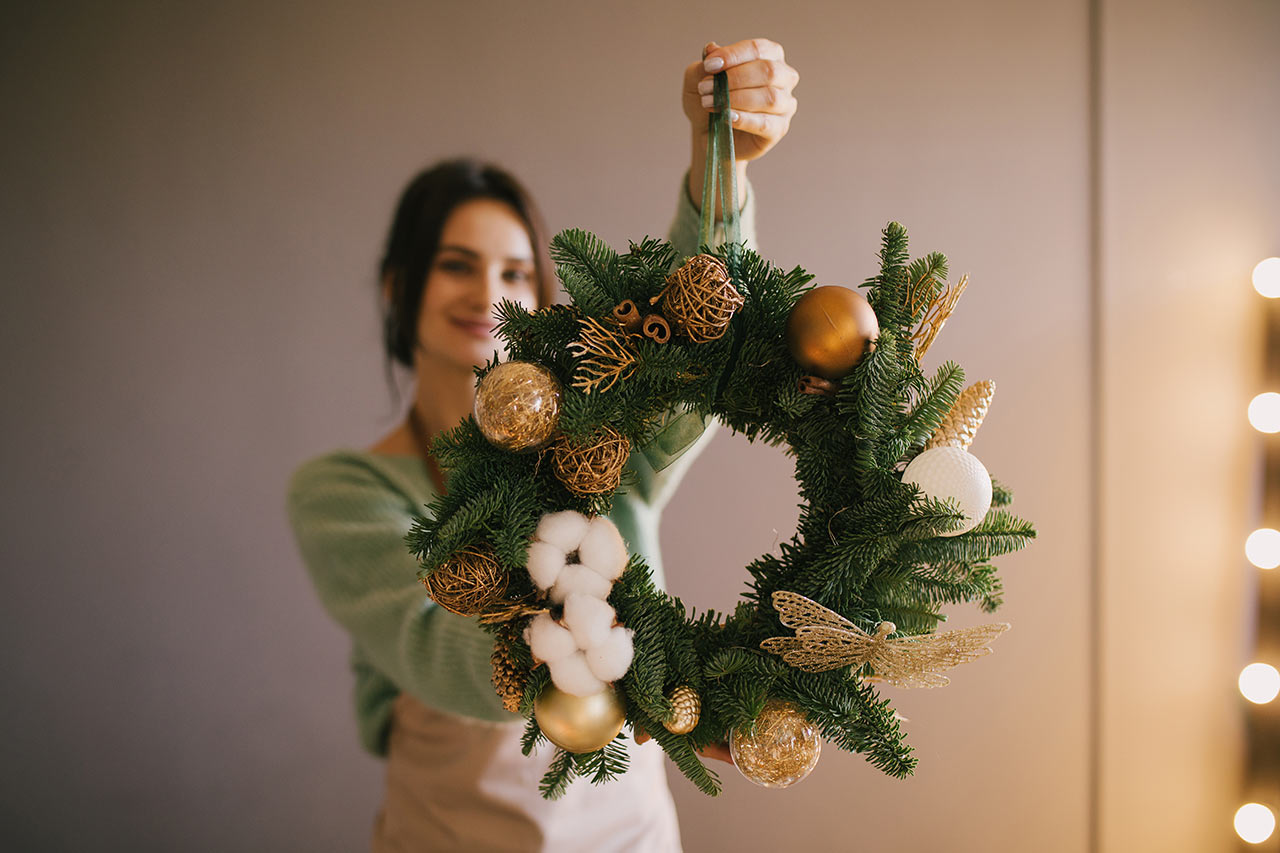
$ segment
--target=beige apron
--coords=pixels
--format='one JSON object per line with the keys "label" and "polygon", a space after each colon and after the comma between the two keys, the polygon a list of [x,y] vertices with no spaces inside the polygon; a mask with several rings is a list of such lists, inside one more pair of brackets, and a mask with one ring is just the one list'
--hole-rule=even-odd
{"label": "beige apron", "polygon": [[528,758],[519,751],[524,722],[488,723],[435,710],[403,693],[395,700],[389,744],[386,797],[374,828],[373,851],[466,851],[470,853],[542,851],[627,851],[631,853],[670,853],[681,849],[674,805],[666,781],[663,751],[653,742],[629,746],[630,766],[627,772],[610,783],[594,787],[587,779],[574,780],[561,800],[542,800],[537,786],[555,751],[545,744]]}

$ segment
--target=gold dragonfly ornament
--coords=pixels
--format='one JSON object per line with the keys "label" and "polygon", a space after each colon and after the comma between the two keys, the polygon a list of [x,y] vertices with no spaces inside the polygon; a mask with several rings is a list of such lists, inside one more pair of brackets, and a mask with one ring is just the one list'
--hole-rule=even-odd
{"label": "gold dragonfly ornament", "polygon": [[934,687],[946,685],[950,680],[941,672],[991,653],[990,643],[1010,627],[1009,623],[995,623],[933,634],[892,638],[897,626],[887,621],[880,623],[874,634],[869,634],[838,614],[810,599],[791,591],[774,591],[771,601],[779,613],[782,624],[795,630],[795,636],[771,637],[761,642],[761,649],[781,656],[786,663],[808,672],[822,672],[848,666],[854,671],[869,664],[872,674],[868,680],[881,681],[896,687]]}

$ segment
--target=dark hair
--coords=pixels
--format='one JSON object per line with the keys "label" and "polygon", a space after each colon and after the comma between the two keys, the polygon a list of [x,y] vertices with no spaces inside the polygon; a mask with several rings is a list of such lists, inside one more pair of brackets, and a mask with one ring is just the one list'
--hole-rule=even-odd
{"label": "dark hair", "polygon": [[383,331],[387,357],[411,368],[417,341],[418,319],[428,272],[437,252],[442,231],[449,216],[457,206],[475,199],[494,199],[508,204],[525,225],[533,248],[539,306],[551,304],[553,280],[542,218],[527,191],[511,174],[493,165],[466,158],[439,162],[417,175],[403,191],[397,206],[380,267],[379,285],[390,282],[390,298],[385,304]]}

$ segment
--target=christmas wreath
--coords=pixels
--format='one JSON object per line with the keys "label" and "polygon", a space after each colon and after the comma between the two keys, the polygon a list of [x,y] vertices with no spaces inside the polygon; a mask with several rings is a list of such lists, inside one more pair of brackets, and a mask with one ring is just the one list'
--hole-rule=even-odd
{"label": "christmas wreath", "polygon": [[[862,285],[867,295],[841,287],[814,287],[802,268],[784,272],[736,242],[732,211],[726,223],[730,241],[709,247],[717,179],[723,202],[733,199],[731,136],[723,110],[712,115],[701,253],[669,273],[676,260],[671,245],[648,238],[621,255],[586,231],[568,230],[553,239],[552,256],[571,303],[529,312],[508,302],[500,308],[500,330],[509,358],[480,368],[474,417],[437,439],[432,452],[450,473],[448,493],[437,498],[406,539],[421,561],[420,579],[438,605],[479,619],[495,637],[494,684],[508,709],[527,716],[526,755],[545,737],[558,749],[542,784],[543,796],[558,797],[575,775],[605,782],[628,766],[624,722],[653,736],[685,775],[707,794],[718,793],[719,781],[697,752],[728,737],[735,763],[748,779],[772,787],[792,784],[813,769],[823,738],[895,776],[907,776],[916,762],[878,685],[931,686],[947,683],[942,671],[983,654],[1005,623],[937,633],[947,603],[976,602],[987,612],[1000,606],[1001,585],[991,558],[1022,548],[1036,532],[1004,508],[1012,497],[967,450],[995,392],[989,381],[964,389],[962,368],[948,361],[927,378],[919,365],[966,285],[948,285],[946,258],[936,253],[910,261],[905,228],[892,222],[883,231],[879,271]],[[644,559],[631,554],[608,518],[630,452],[671,438],[689,414],[712,416],[748,438],[780,446],[793,456],[802,502],[796,536],[748,566],[749,587],[733,612],[690,614],[679,600],[654,587]]]}

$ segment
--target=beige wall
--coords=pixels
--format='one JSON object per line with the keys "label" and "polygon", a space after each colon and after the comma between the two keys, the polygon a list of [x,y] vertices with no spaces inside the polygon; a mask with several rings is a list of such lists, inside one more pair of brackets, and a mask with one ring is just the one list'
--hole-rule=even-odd
{"label": "beige wall", "polygon": [[[282,518],[282,484],[297,461],[334,446],[370,444],[392,421],[378,350],[372,271],[397,190],[418,166],[464,151],[495,158],[526,178],[555,229],[582,225],[614,243],[665,230],[688,151],[676,98],[680,70],[707,38],[775,37],[803,76],[792,135],[754,171],[763,251],[784,267],[801,263],[825,283],[856,284],[872,271],[879,227],[892,217],[909,226],[915,251],[942,250],[974,281],[929,359],[954,359],[1000,388],[975,450],[1041,531],[1033,548],[1002,560],[1011,632],[945,689],[895,695],[921,762],[913,780],[896,782],[832,748],[804,785],[779,793],[754,788],[728,771],[724,796],[708,800],[673,776],[688,850],[773,850],[784,844],[884,850],[1227,850],[1240,756],[1233,676],[1246,651],[1248,583],[1238,544],[1249,523],[1249,437],[1241,425],[1257,348],[1246,275],[1256,259],[1280,252],[1276,4],[1100,2],[1093,39],[1087,2],[838,4],[640,4],[220,4],[216,11],[149,2],[12,11],[0,37],[0,103],[7,104],[2,206],[5,519],[0,627],[5,661],[0,837],[12,849],[360,849],[380,793],[380,769],[354,743],[343,637],[315,603]],[[782,454],[719,436],[672,505],[663,532],[672,587],[696,607],[726,607],[742,589],[744,564],[794,529],[796,492]],[[1090,67],[1100,68],[1099,126],[1091,122]],[[982,617],[957,607],[954,625]]]}

